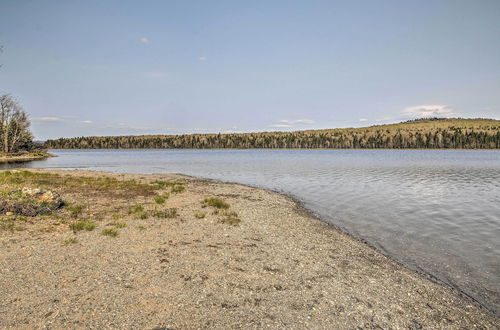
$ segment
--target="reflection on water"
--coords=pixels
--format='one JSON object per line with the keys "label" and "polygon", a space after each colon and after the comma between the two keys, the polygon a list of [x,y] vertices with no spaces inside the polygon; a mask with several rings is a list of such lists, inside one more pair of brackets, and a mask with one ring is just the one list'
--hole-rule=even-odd
{"label": "reflection on water", "polygon": [[500,151],[416,150],[151,150],[114,151],[94,150],[90,151],[54,151],[59,157],[16,166],[81,168],[117,172],[142,173],[179,173],[253,185],[285,192],[295,196],[324,219],[366,240],[386,253],[416,269],[422,270],[463,291],[498,314],[500,307]]}

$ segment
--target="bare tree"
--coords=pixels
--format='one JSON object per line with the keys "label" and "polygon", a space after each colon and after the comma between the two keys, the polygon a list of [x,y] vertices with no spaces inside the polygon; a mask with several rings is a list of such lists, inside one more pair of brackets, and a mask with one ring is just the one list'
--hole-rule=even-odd
{"label": "bare tree", "polygon": [[4,153],[8,153],[17,152],[21,142],[33,139],[29,130],[30,122],[27,115],[19,104],[8,94],[0,95],[0,146]]}

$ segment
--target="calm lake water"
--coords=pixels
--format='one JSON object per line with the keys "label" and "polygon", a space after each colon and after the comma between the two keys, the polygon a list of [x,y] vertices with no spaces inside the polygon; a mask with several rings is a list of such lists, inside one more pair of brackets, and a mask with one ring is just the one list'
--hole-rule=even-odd
{"label": "calm lake water", "polygon": [[455,287],[498,314],[500,310],[500,151],[421,150],[155,150],[53,150],[60,157],[23,164],[2,166],[71,168],[130,173],[178,173],[246,184],[275,190],[295,196],[308,208],[325,220],[366,241],[388,255],[449,285]]}

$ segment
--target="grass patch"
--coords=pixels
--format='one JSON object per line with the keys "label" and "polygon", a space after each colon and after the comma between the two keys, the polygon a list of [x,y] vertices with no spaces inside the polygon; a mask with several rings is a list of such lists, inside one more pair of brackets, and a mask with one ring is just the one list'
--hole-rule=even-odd
{"label": "grass patch", "polygon": [[186,189],[184,185],[182,184],[178,184],[171,187],[171,192],[174,193],[181,193],[185,191]]}
{"label": "grass patch", "polygon": [[195,212],[194,216],[199,219],[205,218],[206,214],[205,212],[197,211],[199,212]]}
{"label": "grass patch", "polygon": [[78,241],[79,240],[75,237],[70,237],[72,238],[68,238],[61,241],[61,244],[64,246],[77,243]]}
{"label": "grass patch", "polygon": [[222,199],[214,197],[209,197],[211,198],[205,198],[202,203],[203,204],[219,209],[227,209],[231,206],[229,204]]}
{"label": "grass patch", "polygon": [[0,229],[5,230],[15,231],[14,230],[14,228],[15,226],[13,222],[1,222],[0,225]]}
{"label": "grass patch", "polygon": [[168,181],[160,180],[156,180],[152,182],[152,185],[158,190],[168,188],[168,187],[181,186],[183,185],[183,183],[178,181]]}
{"label": "grass patch", "polygon": [[124,216],[120,214],[113,214],[112,217],[114,220],[119,220],[124,218]]}
{"label": "grass patch", "polygon": [[220,221],[220,222],[232,225],[238,225],[241,221],[241,219],[239,218],[237,213],[233,211],[234,212],[226,212],[223,214],[223,218]]}
{"label": "grass patch", "polygon": [[147,212],[143,211],[144,212],[137,213],[136,216],[137,219],[141,219],[144,220],[149,218],[149,214]]}
{"label": "grass patch", "polygon": [[165,202],[167,198],[165,195],[157,195],[159,196],[155,196],[154,199],[155,203],[158,204],[163,205]]}
{"label": "grass patch", "polygon": [[96,225],[93,221],[80,221],[70,224],[70,229],[74,230],[72,231],[75,232],[84,230],[88,231],[91,231],[95,229]]}
{"label": "grass patch", "polygon": [[115,222],[111,224],[117,228],[124,228],[128,225],[126,223],[122,222]]}
{"label": "grass patch", "polygon": [[175,208],[171,208],[169,209],[158,211],[156,211],[153,213],[154,217],[161,218],[175,218],[178,214],[177,209]]}
{"label": "grass patch", "polygon": [[82,213],[84,206],[82,205],[71,205],[66,207],[67,210],[70,211],[70,215],[75,218],[82,214]]}
{"label": "grass patch", "polygon": [[118,236],[118,231],[114,229],[108,228],[102,230],[101,235],[106,236],[114,237]]}
{"label": "grass patch", "polygon": [[52,189],[56,188],[60,191],[67,192],[77,192],[89,195],[102,194],[108,196],[126,198],[137,196],[149,196],[154,194],[155,187],[149,184],[140,183],[135,180],[119,180],[113,177],[103,175],[98,177],[74,176],[69,176],[43,172],[39,173],[23,170],[13,170],[11,171],[0,171],[0,185],[24,186],[39,187],[48,189]]}
{"label": "grass patch", "polygon": [[186,189],[183,183],[182,182],[174,181],[170,181],[156,180],[152,183],[157,190],[164,189],[170,187],[171,194],[172,193],[180,193],[185,191]]}
{"label": "grass patch", "polygon": [[144,212],[144,206],[137,204],[139,205],[135,205],[130,209],[129,213],[137,213]]}
{"label": "grass patch", "polygon": [[53,227],[45,227],[38,230],[41,232],[46,233],[50,233],[55,231],[55,228]]}

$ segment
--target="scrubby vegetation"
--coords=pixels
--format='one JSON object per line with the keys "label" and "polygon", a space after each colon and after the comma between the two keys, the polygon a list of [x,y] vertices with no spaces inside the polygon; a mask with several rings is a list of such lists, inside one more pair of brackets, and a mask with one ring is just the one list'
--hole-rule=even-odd
{"label": "scrubby vegetation", "polygon": [[[48,198],[47,192],[39,189],[35,190],[32,190],[28,188],[18,189],[11,190],[13,189],[0,189],[0,214],[7,214],[27,216],[33,217],[39,215],[49,215],[60,207],[64,204],[57,197],[53,200]],[[54,196],[50,192],[50,196],[54,197]]]}
{"label": "scrubby vegetation", "polygon": [[158,195],[157,197],[156,195],[154,199],[155,203],[162,205],[165,203],[166,199],[167,198],[163,195]]}
{"label": "scrubby vegetation", "polygon": [[77,217],[81,214],[83,209],[83,205],[69,205],[65,207],[69,212],[70,210],[70,215],[73,217]]}
{"label": "scrubby vegetation", "polygon": [[0,186],[26,186],[43,188],[48,189],[56,189],[61,192],[77,190],[82,193],[101,194],[115,197],[148,196],[155,195],[155,186],[150,184],[141,183],[134,180],[119,180],[115,178],[107,176],[97,177],[73,176],[63,176],[58,174],[46,173],[39,173],[28,171],[12,170],[14,171],[0,171]]}
{"label": "scrubby vegetation", "polygon": [[199,219],[205,218],[206,214],[205,212],[197,211],[199,212],[195,212],[194,216]]}
{"label": "scrubby vegetation", "polygon": [[50,148],[75,149],[95,149],[99,148],[112,149],[142,148],[165,149],[201,149],[224,148],[295,148],[299,149],[316,148],[348,149],[353,148],[445,148],[486,149],[500,148],[500,121],[489,119],[431,118],[415,120],[394,124],[357,128],[348,128],[300,131],[292,132],[273,132],[230,134],[155,135],[64,138],[46,141],[46,147]]}
{"label": "scrubby vegetation", "polygon": [[118,231],[114,229],[110,228],[107,228],[102,230],[101,235],[106,236],[114,237],[118,236]]}
{"label": "scrubby vegetation", "polygon": [[[234,225],[238,225],[241,221],[236,212],[229,210],[230,206],[229,203],[225,202],[223,199],[215,197],[210,197],[204,199],[201,203],[202,207],[205,208],[208,206],[214,207],[212,214],[219,216],[218,222]],[[206,214],[202,212],[197,212],[194,217],[201,218]],[[202,213],[204,215],[199,217],[198,214]]]}
{"label": "scrubby vegetation", "polygon": [[[119,234],[118,230],[126,227],[138,230],[145,230],[163,219],[172,219],[172,223],[185,222],[191,213],[191,219],[209,218],[211,223],[221,223],[236,225],[240,223],[240,219],[225,200],[216,196],[204,198],[201,202],[201,208],[211,207],[211,211],[191,209],[188,213],[179,208],[184,202],[180,194],[186,190],[186,182],[159,180],[151,181],[142,179],[128,180],[112,175],[82,175],[54,173],[41,171],[13,170],[0,172],[0,230],[14,232],[28,231],[28,233],[41,235],[68,231],[74,234],[68,241],[60,242],[64,245],[76,243],[76,237],[86,231],[90,232],[99,228],[101,235],[114,237]],[[170,197],[173,203],[168,203]],[[130,221],[136,222],[133,226]]]}
{"label": "scrubby vegetation", "polygon": [[172,208],[168,209],[159,211],[155,211],[153,214],[154,217],[159,218],[175,218],[178,214],[177,209],[175,208]]}
{"label": "scrubby vegetation", "polygon": [[80,221],[70,224],[70,228],[74,231],[73,232],[81,231],[83,230],[90,231],[94,230],[96,226],[95,222],[91,221]]}
{"label": "scrubby vegetation", "polygon": [[61,242],[62,245],[67,245],[74,244],[78,242],[78,239],[75,237],[69,237],[71,238],[63,239]]}
{"label": "scrubby vegetation", "polygon": [[222,219],[220,220],[222,223],[226,223],[232,225],[238,225],[241,221],[241,219],[239,218],[237,213],[233,211],[229,212],[224,212],[223,215]]}
{"label": "scrubby vegetation", "polygon": [[[0,229],[13,231],[20,230],[22,222],[29,224],[39,224],[36,231],[42,233],[54,232],[56,227],[65,228],[76,233],[80,231],[91,231],[97,227],[97,222],[103,215],[103,208],[99,206],[99,211],[93,206],[86,202],[91,198],[102,198],[125,202],[149,196],[154,196],[158,194],[156,186],[150,183],[143,183],[133,180],[121,180],[107,176],[79,176],[20,170],[0,171]],[[137,218],[144,219],[150,216],[141,205],[137,204],[130,210],[137,213]],[[124,215],[115,213],[117,209],[109,204],[109,217],[115,220],[123,219]],[[77,201],[64,202],[59,195],[67,197],[77,195]],[[116,222],[116,228],[122,228],[126,222]],[[169,192],[160,192],[162,196]]]}
{"label": "scrubby vegetation", "polygon": [[214,207],[218,209],[228,209],[230,205],[223,200],[219,198],[213,197],[208,197],[210,198],[205,198],[202,202],[202,207],[207,205],[210,206]]}

